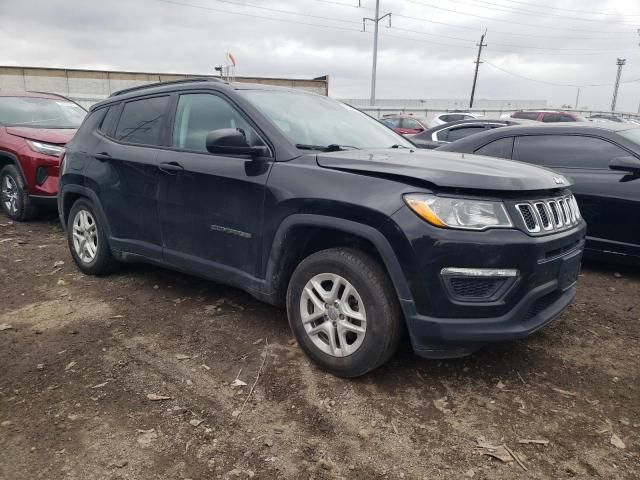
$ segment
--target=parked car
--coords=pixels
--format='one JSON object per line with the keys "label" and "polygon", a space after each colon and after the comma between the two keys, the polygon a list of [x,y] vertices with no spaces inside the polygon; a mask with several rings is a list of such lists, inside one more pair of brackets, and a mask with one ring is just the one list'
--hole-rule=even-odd
{"label": "parked car", "polygon": [[624,119],[615,115],[599,114],[594,114],[587,117],[588,120],[596,122],[605,122],[624,123],[628,122]]}
{"label": "parked car", "polygon": [[[100,275],[111,271],[118,261],[146,261],[236,286],[271,304],[287,306],[289,323],[302,350],[321,367],[345,378],[361,375],[385,362],[395,351],[406,328],[414,349],[420,355],[439,358],[466,355],[489,342],[526,337],[557,317],[574,298],[586,227],[564,178],[545,169],[504,160],[414,149],[411,143],[358,110],[328,98],[311,93],[262,85],[234,84],[213,80],[186,80],[124,90],[93,106],[73,140],[67,145],[60,184],[59,213],[73,259],[82,273]],[[538,232],[530,228],[531,209],[539,202],[551,202],[567,214],[563,223]]]}
{"label": "parked car", "polygon": [[0,91],[0,186],[2,211],[10,218],[17,221],[27,220],[35,216],[38,207],[55,206],[58,186],[58,177],[60,156],[66,143],[70,140],[86,114],[86,110],[74,102],[60,95],[32,92],[9,93]]}
{"label": "parked car", "polygon": [[512,125],[522,124],[529,121],[525,120],[489,119],[472,119],[456,121],[440,125],[413,136],[410,139],[418,148],[433,149],[464,137],[495,128]]}
{"label": "parked car", "polygon": [[449,113],[444,113],[434,116],[429,125],[432,128],[436,126],[456,121],[467,120],[478,118],[478,115],[468,112],[447,112]]}
{"label": "parked car", "polygon": [[575,113],[563,111],[541,110],[543,111],[518,111],[511,114],[511,118],[533,120],[546,123],[567,122],[583,122],[587,121],[585,118]]}
{"label": "parked car", "polygon": [[[552,169],[571,178],[574,183],[572,188],[588,226],[586,252],[591,256],[636,263],[640,261],[640,181],[640,128],[628,124],[610,123],[604,124],[584,123],[506,127],[475,135],[444,146],[438,150],[486,155],[522,161]],[[536,214],[535,221],[538,228],[544,228],[548,221]]]}
{"label": "parked car", "polygon": [[410,115],[391,115],[383,117],[380,121],[385,125],[392,129],[397,133],[403,135],[413,135],[422,132],[428,128],[426,121],[422,119],[414,117]]}

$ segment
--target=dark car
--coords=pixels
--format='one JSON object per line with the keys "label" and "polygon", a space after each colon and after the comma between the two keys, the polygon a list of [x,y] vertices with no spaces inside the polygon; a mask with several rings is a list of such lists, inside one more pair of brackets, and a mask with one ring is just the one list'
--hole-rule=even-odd
{"label": "dark car", "polygon": [[[414,351],[426,357],[464,356],[489,342],[526,337],[557,317],[574,298],[586,227],[564,178],[540,168],[504,160],[414,149],[411,144],[367,115],[332,99],[306,92],[258,85],[192,80],[124,90],[95,105],[65,152],[58,209],[74,262],[86,274],[105,274],[120,261],[146,261],[236,286],[269,303],[286,306],[291,327],[301,348],[323,368],[341,376],[359,376],[385,362],[395,352],[403,332],[408,330]],[[567,214],[564,223],[534,232],[527,225],[532,207],[539,202],[556,204]]]}
{"label": "dark car", "polygon": [[[517,160],[550,168],[571,178],[574,183],[572,188],[588,225],[586,252],[592,256],[604,257],[636,262],[640,260],[640,128],[627,124],[610,123],[604,124],[587,123],[573,124],[506,127],[469,137],[442,147],[438,150],[478,154]],[[535,216],[536,224],[544,229],[545,220]]]}
{"label": "dark car", "polygon": [[55,206],[57,193],[60,156],[66,143],[70,140],[86,114],[85,110],[73,101],[59,95],[33,92],[8,93],[0,91],[0,186],[2,211],[13,220],[24,221],[36,215],[38,207]]}
{"label": "dark car", "polygon": [[380,122],[392,129],[397,133],[403,135],[413,135],[422,132],[428,128],[426,121],[422,119],[409,115],[388,115],[379,120]]}
{"label": "dark car", "polygon": [[528,122],[527,120],[487,119],[471,119],[452,122],[437,126],[409,138],[418,148],[434,149],[449,143],[471,135],[495,128],[511,125],[516,125]]}
{"label": "dark car", "polygon": [[587,121],[586,119],[576,113],[563,111],[543,110],[541,111],[520,111],[514,112],[511,116],[511,118],[533,120],[546,123],[569,122],[583,122]]}

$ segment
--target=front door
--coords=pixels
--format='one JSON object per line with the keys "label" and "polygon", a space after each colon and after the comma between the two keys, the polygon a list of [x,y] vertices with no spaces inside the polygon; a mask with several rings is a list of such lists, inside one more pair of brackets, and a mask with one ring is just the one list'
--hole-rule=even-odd
{"label": "front door", "polygon": [[168,263],[212,277],[223,275],[231,284],[236,276],[255,276],[260,263],[261,240],[265,186],[271,166],[271,159],[215,155],[208,152],[205,145],[207,132],[224,128],[238,128],[244,131],[251,144],[263,144],[261,139],[246,118],[226,98],[210,93],[188,93],[178,96],[171,137],[171,148],[160,152],[158,158],[161,175],[158,199],[162,233],[164,258]]}

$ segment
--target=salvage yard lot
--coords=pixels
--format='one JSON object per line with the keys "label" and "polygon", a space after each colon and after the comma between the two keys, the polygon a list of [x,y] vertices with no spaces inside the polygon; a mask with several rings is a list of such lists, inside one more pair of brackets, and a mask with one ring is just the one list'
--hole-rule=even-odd
{"label": "salvage yard lot", "polygon": [[404,350],[384,367],[358,380],[341,380],[315,369],[291,339],[285,312],[261,303],[238,290],[147,265],[127,265],[111,277],[95,278],[79,273],[69,256],[63,231],[53,218],[26,224],[11,223],[0,218],[0,449],[0,479],[79,479],[339,478],[496,479],[525,478],[638,478],[640,474],[640,269],[615,269],[588,263],[581,277],[577,301],[552,325],[527,340],[490,347],[464,360],[425,361]]}

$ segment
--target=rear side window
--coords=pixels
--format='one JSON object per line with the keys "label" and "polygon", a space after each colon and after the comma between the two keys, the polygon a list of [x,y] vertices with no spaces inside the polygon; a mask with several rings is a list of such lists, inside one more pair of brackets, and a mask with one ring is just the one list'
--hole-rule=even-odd
{"label": "rear side window", "polygon": [[[478,133],[485,131],[486,127],[485,125],[476,125],[472,126],[468,126],[449,129],[448,134],[445,139],[450,142],[466,137],[473,134]],[[440,134],[437,138],[441,139]]]}
{"label": "rear side window", "polygon": [[206,135],[213,130],[230,128],[243,130],[250,145],[262,145],[262,142],[252,128],[244,118],[229,102],[222,98],[211,94],[185,94],[180,96],[177,109],[173,131],[173,146],[182,149],[206,152]]}
{"label": "rear side window", "polygon": [[546,123],[558,122],[562,121],[562,115],[558,114],[550,113],[544,113],[543,116],[542,121]]}
{"label": "rear side window", "polygon": [[123,142],[144,145],[158,145],[160,141],[161,126],[166,113],[166,109],[169,98],[168,96],[163,96],[131,101],[125,103],[114,137],[115,139]]}
{"label": "rear side window", "polygon": [[545,166],[556,167],[602,169],[608,169],[609,163],[613,158],[630,155],[625,150],[603,139],[576,135],[538,135],[536,136],[528,136],[516,137],[513,152],[513,159]]}
{"label": "rear side window", "polygon": [[515,112],[512,116],[512,118],[519,118],[524,119],[537,120],[539,115],[537,112]]}
{"label": "rear side window", "polygon": [[474,153],[481,155],[489,156],[508,159],[511,158],[513,147],[514,141],[514,137],[505,137],[507,138],[502,138],[489,143],[478,149]]}
{"label": "rear side window", "polygon": [[102,134],[110,136],[113,131],[119,110],[120,104],[108,107],[106,114],[103,119],[98,129]]}

